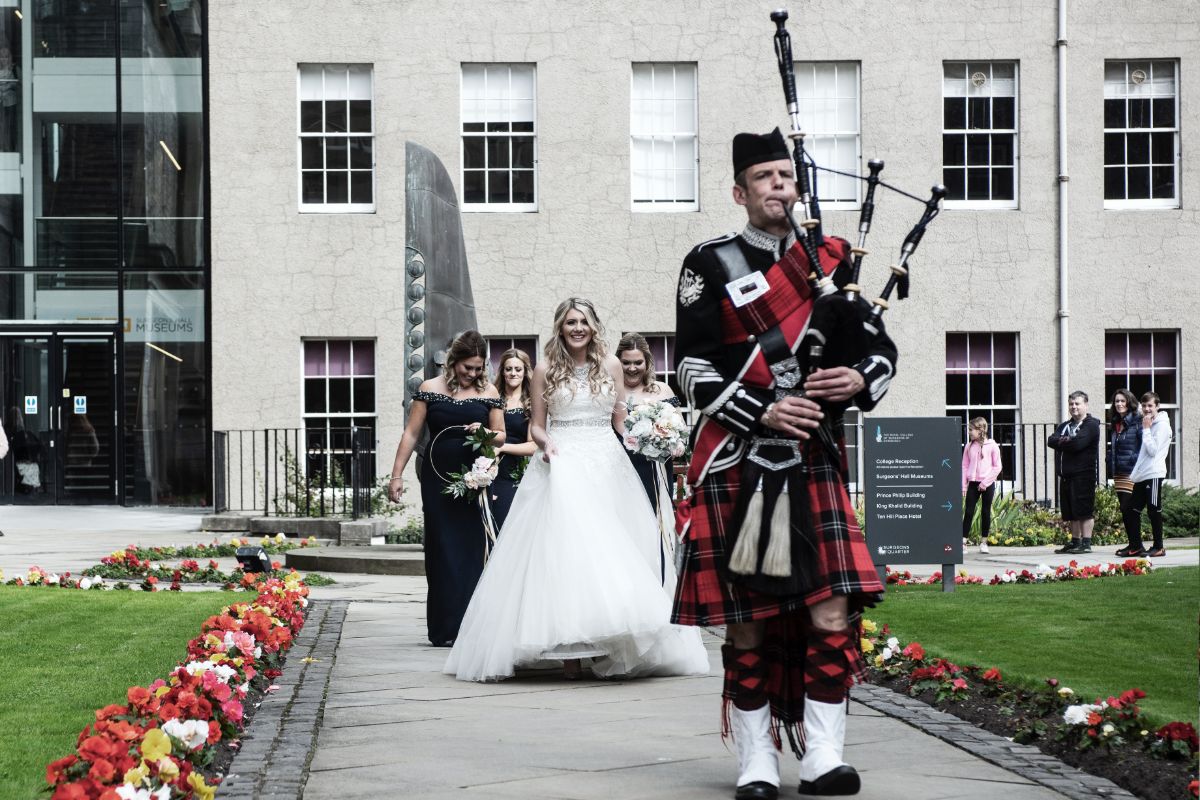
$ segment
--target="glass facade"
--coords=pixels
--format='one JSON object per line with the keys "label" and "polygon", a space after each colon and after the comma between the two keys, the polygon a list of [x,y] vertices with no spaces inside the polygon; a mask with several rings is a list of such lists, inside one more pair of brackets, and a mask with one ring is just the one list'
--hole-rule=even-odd
{"label": "glass facade", "polygon": [[13,458],[0,465],[0,502],[100,502],[199,505],[209,502],[210,384],[208,331],[207,140],[205,120],[206,4],[199,0],[0,0],[0,351],[4,357],[0,389],[6,424],[27,432],[28,448],[39,456],[19,469]]}

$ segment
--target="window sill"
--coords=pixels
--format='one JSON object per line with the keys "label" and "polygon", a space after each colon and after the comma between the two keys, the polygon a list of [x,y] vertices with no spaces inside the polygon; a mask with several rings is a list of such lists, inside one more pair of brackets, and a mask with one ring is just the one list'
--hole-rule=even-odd
{"label": "window sill", "polygon": [[302,214],[376,214],[376,208],[374,204],[319,204],[305,205],[301,204],[297,211]]}

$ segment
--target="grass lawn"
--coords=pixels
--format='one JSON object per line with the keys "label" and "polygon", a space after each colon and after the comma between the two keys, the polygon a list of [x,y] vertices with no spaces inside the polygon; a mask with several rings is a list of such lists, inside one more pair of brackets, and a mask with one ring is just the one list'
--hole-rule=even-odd
{"label": "grass lawn", "polygon": [[958,586],[953,593],[943,594],[937,586],[889,586],[884,604],[867,612],[867,617],[880,624],[887,622],[901,642],[919,641],[928,653],[957,663],[999,668],[1006,682],[1015,681],[1033,685],[1053,676],[1074,690],[1081,703],[1136,687],[1147,693],[1141,708],[1159,724],[1173,720],[1194,721],[1197,712],[1196,683],[1200,567],[1162,568],[1146,576],[1114,577],[1041,585]]}
{"label": "grass lawn", "polygon": [[198,634],[204,620],[238,598],[224,592],[106,592],[0,586],[0,798],[33,798],[40,793],[47,763],[71,753],[80,730],[94,720],[94,710],[113,703],[124,703],[127,687],[147,684],[166,675],[186,653],[187,642]]}

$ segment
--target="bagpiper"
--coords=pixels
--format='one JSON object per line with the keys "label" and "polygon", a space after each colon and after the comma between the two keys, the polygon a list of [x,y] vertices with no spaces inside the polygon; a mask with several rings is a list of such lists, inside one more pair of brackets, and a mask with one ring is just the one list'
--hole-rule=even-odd
{"label": "bagpiper", "polygon": [[[837,333],[809,330],[817,289],[809,277],[814,274],[789,217],[798,195],[793,159],[778,128],[766,136],[740,132],[732,141],[733,201],[747,210],[744,230],[699,244],[685,258],[678,283],[675,365],[680,386],[696,417],[691,440],[693,453],[687,478],[692,495],[680,508],[681,568],[672,621],[686,625],[725,625],[722,733],[733,737],[738,757],[737,799],[776,798],[780,781],[778,757],[783,729],[798,756],[801,794],[852,795],[861,787],[858,773],[842,760],[849,687],[863,669],[858,626],[862,609],[882,600],[883,589],[848,497],[842,412],[851,405],[868,412],[881,400],[896,369],[897,349],[860,297],[846,301],[861,351],[847,365],[823,367],[821,348],[799,353],[802,342],[818,341],[829,352],[840,348]],[[816,243],[822,268],[839,289],[850,280],[851,248],[847,241],[829,236]]]}

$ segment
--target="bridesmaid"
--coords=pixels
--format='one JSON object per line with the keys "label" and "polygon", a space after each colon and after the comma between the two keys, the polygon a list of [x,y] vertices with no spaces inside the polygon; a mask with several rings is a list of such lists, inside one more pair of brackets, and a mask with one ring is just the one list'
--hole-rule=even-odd
{"label": "bridesmaid", "polygon": [[[655,379],[654,360],[645,337],[635,332],[625,333],[619,342],[617,352],[623,375],[623,381],[627,396],[627,407],[631,409],[642,402],[660,401],[679,408],[680,402],[668,385]],[[657,462],[627,450],[630,459],[659,520],[661,530],[674,530],[674,508],[672,500],[673,478],[673,462]],[[661,578],[666,581],[667,552],[664,547],[661,562]]]}
{"label": "bridesmaid", "polygon": [[450,472],[460,472],[476,457],[466,444],[466,437],[483,425],[497,433],[497,446],[505,440],[503,403],[496,389],[488,381],[485,369],[486,342],[478,332],[469,330],[459,335],[450,345],[442,375],[423,382],[414,396],[408,420],[397,451],[389,484],[389,497],[398,503],[403,491],[402,474],[415,448],[423,426],[428,428],[430,443],[419,468],[425,536],[424,541],[425,563],[428,586],[427,617],[428,635],[433,646],[451,647],[483,567],[488,541],[479,504],[443,493]]}
{"label": "bridesmaid", "polygon": [[530,386],[533,369],[529,356],[523,351],[514,348],[505,351],[501,356],[499,369],[493,383],[499,388],[504,405],[505,444],[498,448],[500,459],[497,477],[491,486],[491,508],[498,530],[502,528],[517,490],[519,481],[512,476],[519,473],[525,459],[534,455],[538,449],[531,436],[529,426],[531,402]]}

